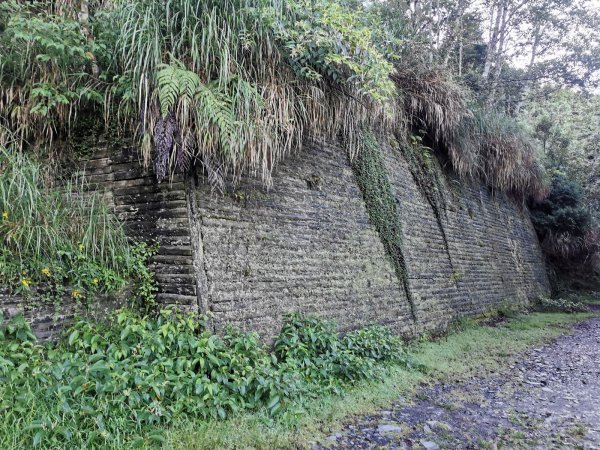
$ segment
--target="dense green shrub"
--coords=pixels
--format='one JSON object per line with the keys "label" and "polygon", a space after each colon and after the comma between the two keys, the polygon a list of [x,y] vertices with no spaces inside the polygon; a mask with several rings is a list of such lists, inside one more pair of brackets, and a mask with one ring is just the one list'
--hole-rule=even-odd
{"label": "dense green shrub", "polygon": [[550,191],[544,200],[533,203],[532,214],[534,223],[541,232],[547,231],[558,232],[568,232],[573,235],[580,236],[584,234],[590,222],[590,216],[585,206],[582,187],[576,182],[568,179],[562,173],[556,173],[552,179]]}
{"label": "dense green shrub", "polygon": [[336,332],[334,323],[315,318],[305,317],[298,314],[288,316],[274,345],[275,353],[281,361],[300,371],[306,381],[314,383],[323,389],[331,389],[336,391],[347,382],[351,382],[362,379],[376,379],[383,374],[381,366],[375,363],[383,361],[407,364],[408,360],[403,350],[402,340],[383,327],[374,326],[349,333],[340,338]]}
{"label": "dense green shrub", "polygon": [[576,182],[568,179],[561,172],[556,172],[552,179],[550,191],[545,199],[531,204],[531,216],[543,248],[550,257],[565,260],[575,257],[587,248],[586,235],[590,230],[591,216],[585,205],[582,189]]}
{"label": "dense green shrub", "polygon": [[127,311],[117,311],[108,323],[77,322],[59,344],[46,347],[38,344],[22,317],[0,327],[0,413],[3,419],[0,429],[0,448],[25,448],[38,445],[44,448],[68,447],[74,448],[98,446],[118,448],[160,439],[159,427],[186,416],[220,419],[241,411],[265,408],[271,414],[279,414],[291,400],[304,396],[314,396],[324,392],[337,392],[353,381],[384,375],[383,363],[405,364],[406,359],[401,340],[382,327],[374,327],[352,332],[339,338],[332,323],[294,315],[287,318],[272,355],[253,335],[230,331],[220,338],[204,329],[204,318],[171,310],[163,310],[155,317],[142,317]]}

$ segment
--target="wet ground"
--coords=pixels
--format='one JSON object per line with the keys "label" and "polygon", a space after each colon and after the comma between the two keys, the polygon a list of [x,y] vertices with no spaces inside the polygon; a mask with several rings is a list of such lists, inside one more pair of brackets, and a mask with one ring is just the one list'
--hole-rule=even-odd
{"label": "wet ground", "polygon": [[573,334],[563,336],[543,347],[533,349],[500,375],[495,375],[452,384],[440,384],[422,389],[412,401],[400,399],[391,407],[375,415],[357,419],[346,424],[343,430],[329,437],[325,448],[318,446],[314,449],[428,449],[600,449],[600,318],[594,318],[577,325]]}

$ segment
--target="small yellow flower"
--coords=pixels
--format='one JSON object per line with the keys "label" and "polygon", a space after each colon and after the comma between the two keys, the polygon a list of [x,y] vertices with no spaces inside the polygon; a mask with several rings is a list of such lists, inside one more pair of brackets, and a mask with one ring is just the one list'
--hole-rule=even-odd
{"label": "small yellow flower", "polygon": [[5,210],[2,214],[2,218],[6,220],[8,220],[9,216],[8,212],[6,211]]}
{"label": "small yellow flower", "polygon": [[79,244],[79,248],[80,252],[83,252],[84,248],[84,245],[83,244]]}
{"label": "small yellow flower", "polygon": [[74,289],[71,293],[72,298],[77,299],[82,297],[83,296],[80,290]]}
{"label": "small yellow flower", "polygon": [[30,285],[30,280],[29,280],[26,278],[22,278],[21,280],[21,284],[25,287],[29,287]]}
{"label": "small yellow flower", "polygon": [[41,270],[42,274],[49,277],[51,274],[51,270],[50,272],[49,268],[46,267]]}
{"label": "small yellow flower", "polygon": [[97,278],[93,278],[93,284],[96,285],[99,283],[99,279]]}

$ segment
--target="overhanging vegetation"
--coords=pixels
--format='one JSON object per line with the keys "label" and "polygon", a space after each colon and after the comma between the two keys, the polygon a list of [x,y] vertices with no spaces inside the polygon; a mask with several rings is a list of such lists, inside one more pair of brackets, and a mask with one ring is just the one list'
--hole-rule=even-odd
{"label": "overhanging vegetation", "polygon": [[44,146],[67,132],[79,116],[91,109],[102,110],[107,122],[116,119],[137,135],[147,165],[152,161],[159,180],[187,169],[193,164],[202,165],[214,187],[221,188],[228,174],[235,179],[247,172],[258,173],[269,186],[274,165],[299,147],[307,135],[335,139],[343,137],[352,158],[360,151],[362,130],[372,130],[381,137],[391,134],[409,139],[411,133],[423,129],[440,150],[448,153],[453,166],[460,174],[482,178],[495,188],[526,196],[543,192],[543,184],[527,136],[506,118],[485,121],[471,104],[470,94],[441,69],[413,67],[414,61],[402,61],[396,42],[374,32],[381,24],[375,13],[359,18],[360,12],[330,1],[214,0],[207,3],[188,0],[157,1],[65,2],[4,3],[0,10],[0,126],[19,136],[21,147]]}

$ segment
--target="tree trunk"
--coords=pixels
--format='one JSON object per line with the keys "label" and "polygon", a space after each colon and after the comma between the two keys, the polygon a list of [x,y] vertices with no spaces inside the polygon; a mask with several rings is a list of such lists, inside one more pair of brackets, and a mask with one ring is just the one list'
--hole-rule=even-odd
{"label": "tree trunk", "polygon": [[[463,31],[462,28],[463,18],[466,8],[466,0],[459,0],[456,8],[448,21],[449,34],[446,40],[446,44],[447,50],[444,59],[443,65],[447,67],[456,44],[458,41],[459,51],[459,60],[462,60],[460,53],[462,52]],[[461,71],[460,66],[459,68],[459,74]]]}
{"label": "tree trunk", "polygon": [[[542,28],[540,24],[537,24],[534,31],[532,49],[531,55],[526,74],[529,79],[531,75],[533,67],[535,63],[538,49],[542,33]],[[524,83],[523,91],[519,100],[515,108],[515,113],[518,114],[523,106],[526,100],[528,94],[531,89],[531,81],[527,79]]]}
{"label": "tree trunk", "polygon": [[493,103],[495,96],[503,65],[503,62],[506,38],[507,26],[508,22],[507,19],[508,9],[506,4],[508,0],[503,0],[499,14],[501,14],[500,26],[498,32],[497,47],[494,55],[492,64],[493,68],[493,76],[487,78],[491,81],[489,89],[488,102],[489,104]]}
{"label": "tree trunk", "polygon": [[[486,58],[482,75],[482,79],[485,84],[488,81],[493,62],[494,62],[497,49],[500,25],[501,24],[502,12],[505,0],[499,0],[492,8],[492,13],[491,20],[494,24],[490,31],[490,36],[487,48]],[[494,16],[494,11],[496,15]]]}

